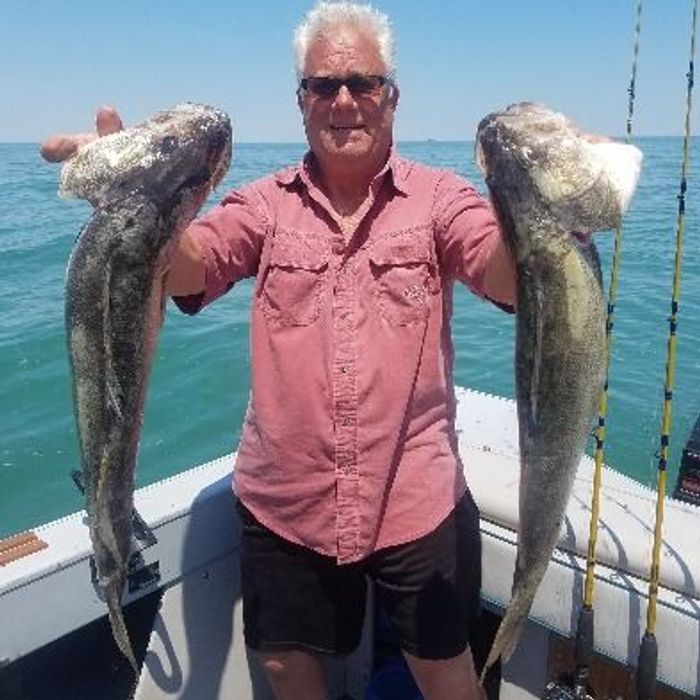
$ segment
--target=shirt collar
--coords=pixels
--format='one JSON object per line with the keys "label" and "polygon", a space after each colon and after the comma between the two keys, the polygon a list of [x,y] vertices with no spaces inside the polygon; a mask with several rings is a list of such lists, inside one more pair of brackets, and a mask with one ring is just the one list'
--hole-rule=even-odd
{"label": "shirt collar", "polygon": [[[393,186],[398,192],[404,195],[409,194],[410,187],[408,183],[409,165],[396,151],[396,147],[392,146],[387,162],[375,177],[373,183],[383,180],[389,172]],[[291,186],[299,182],[304,184],[307,189],[314,187],[310,174],[311,169],[315,167],[313,152],[308,151],[299,164],[284,169],[275,174],[275,179],[281,186]]]}

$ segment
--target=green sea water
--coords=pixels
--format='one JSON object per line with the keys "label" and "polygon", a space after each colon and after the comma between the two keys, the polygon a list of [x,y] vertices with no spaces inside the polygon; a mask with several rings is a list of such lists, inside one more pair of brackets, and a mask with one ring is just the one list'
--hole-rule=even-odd
{"label": "green sea water", "polygon": [[[82,501],[68,474],[79,466],[63,321],[63,287],[67,260],[79,230],[91,213],[88,204],[57,199],[58,167],[41,162],[35,144],[0,144],[0,537],[82,509]],[[624,226],[619,297],[615,316],[606,456],[608,464],[647,485],[654,486],[661,417],[682,155],[682,138],[643,138],[637,141],[645,156],[640,184]],[[235,449],[249,390],[248,319],[252,285],[245,281],[195,318],[186,317],[170,306],[158,345],[144,419],[137,473],[138,485],[143,486]],[[700,408],[700,140],[692,142],[685,231],[669,484],[674,483],[681,450]],[[514,319],[458,288],[456,292],[453,325],[456,352],[455,377],[459,385],[513,397]],[[301,144],[243,144],[236,147],[232,170],[210,205],[227,190],[298,160],[305,150]],[[432,165],[454,169],[485,189],[473,165],[473,143],[428,142],[399,144],[402,154]],[[607,284],[612,253],[613,233],[596,235]]]}

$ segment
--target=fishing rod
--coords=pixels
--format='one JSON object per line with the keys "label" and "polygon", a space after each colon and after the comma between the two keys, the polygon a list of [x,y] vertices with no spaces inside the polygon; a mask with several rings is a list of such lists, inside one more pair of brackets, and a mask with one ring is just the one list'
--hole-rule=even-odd
{"label": "fishing rod", "polygon": [[[605,441],[614,315],[617,297],[620,262],[622,247],[622,221],[616,228],[615,234],[605,329],[606,341],[605,378],[599,401],[599,413],[595,434],[596,442],[591,510],[583,602],[578,616],[574,653],[574,673],[570,682],[553,681],[546,686],[544,700],[593,700],[588,692],[594,644],[594,611],[593,606],[597,541]],[[638,0],[636,7],[631,75],[628,90],[628,113],[626,123],[626,143],[630,144],[632,140],[632,129],[636,92],[637,71],[641,32],[642,0]]]}
{"label": "fishing rod", "polygon": [[[575,698],[583,700],[587,697],[594,644],[594,601],[596,554],[599,527],[600,501],[602,486],[602,471],[604,460],[604,447],[612,346],[612,338],[622,245],[622,221],[615,231],[615,236],[606,324],[606,354],[605,379],[600,399],[598,423],[596,430],[596,447],[590,522],[583,603],[579,613],[575,643],[575,667],[573,687]],[[637,71],[641,32],[642,1],[638,0],[636,8],[633,55],[631,74],[628,90],[628,114],[626,124],[626,143],[632,143],[632,129],[636,92]]]}
{"label": "fishing rod", "polygon": [[698,1],[694,0],[692,13],[689,69],[687,75],[687,89],[682,171],[680,184],[674,268],[665,377],[665,385],[659,454],[654,535],[650,573],[646,629],[640,644],[636,682],[638,700],[652,700],[656,682],[658,655],[658,646],[655,634],[660,562],[668,454],[671,425],[671,407],[675,378],[677,347],[677,318],[679,306],[683,241],[685,226],[685,196],[687,189],[692,102],[692,93],[694,78],[694,63],[697,9]]}

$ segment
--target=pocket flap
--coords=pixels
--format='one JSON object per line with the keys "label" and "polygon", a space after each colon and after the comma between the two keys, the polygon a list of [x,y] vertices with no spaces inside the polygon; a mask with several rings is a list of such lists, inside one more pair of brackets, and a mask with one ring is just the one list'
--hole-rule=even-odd
{"label": "pocket flap", "polygon": [[410,234],[386,236],[374,243],[369,252],[369,257],[372,263],[379,266],[398,265],[405,265],[431,262],[431,251],[426,232],[415,231]]}
{"label": "pocket flap", "polygon": [[311,270],[319,270],[325,267],[328,263],[330,255],[330,250],[323,240],[316,237],[311,237],[293,233],[287,233],[280,235],[275,235],[272,242],[270,257],[270,264],[274,266]]}

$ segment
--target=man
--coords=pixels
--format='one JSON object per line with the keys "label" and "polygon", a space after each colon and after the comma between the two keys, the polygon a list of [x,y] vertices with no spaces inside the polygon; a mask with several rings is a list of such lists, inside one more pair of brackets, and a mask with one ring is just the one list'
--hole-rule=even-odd
{"label": "man", "polygon": [[[478,513],[465,484],[457,449],[450,327],[453,280],[502,305],[514,305],[514,268],[489,205],[464,179],[402,159],[393,149],[393,120],[400,93],[395,82],[391,34],[386,17],[363,5],[321,3],[307,15],[295,34],[299,80],[297,96],[310,149],[303,162],[228,194],[221,204],[185,230],[167,278],[167,289],[182,310],[193,314],[245,277],[256,276],[251,322],[252,390],[237,459],[234,482],[244,524],[241,559],[246,643],[260,654],[277,699],[312,700],[326,698],[320,656],[350,652],[359,641],[364,606],[366,574],[374,580],[377,597],[396,627],[407,662],[426,700],[455,700],[480,696],[467,637],[478,603],[481,570]],[[70,156],[89,136],[50,138],[41,149],[45,157],[56,161]],[[103,109],[98,116],[98,134],[122,128],[117,113]]]}

